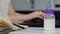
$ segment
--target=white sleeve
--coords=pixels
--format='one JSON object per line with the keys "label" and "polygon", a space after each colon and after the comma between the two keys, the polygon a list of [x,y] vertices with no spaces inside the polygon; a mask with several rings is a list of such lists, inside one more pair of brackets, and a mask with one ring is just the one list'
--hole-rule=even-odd
{"label": "white sleeve", "polygon": [[9,10],[8,12],[8,4],[12,1],[10,0],[2,0],[1,7],[1,11],[0,12],[2,12],[8,14]]}

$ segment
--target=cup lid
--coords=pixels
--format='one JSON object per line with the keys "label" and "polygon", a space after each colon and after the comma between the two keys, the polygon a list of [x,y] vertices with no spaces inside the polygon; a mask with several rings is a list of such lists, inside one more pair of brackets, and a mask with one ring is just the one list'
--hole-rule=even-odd
{"label": "cup lid", "polygon": [[44,13],[49,14],[54,14],[54,10],[52,9],[48,9],[44,11],[46,12]]}

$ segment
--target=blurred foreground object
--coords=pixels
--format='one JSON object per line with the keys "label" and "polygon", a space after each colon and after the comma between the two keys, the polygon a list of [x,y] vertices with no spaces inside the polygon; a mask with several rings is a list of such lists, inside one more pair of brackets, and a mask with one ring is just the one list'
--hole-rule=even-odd
{"label": "blurred foreground object", "polygon": [[23,26],[18,25],[21,27],[19,27],[14,25],[13,24],[11,20],[9,19],[8,15],[4,14],[5,13],[0,13],[0,31],[5,30],[3,29],[9,28],[8,32],[10,30],[14,31],[12,30],[16,31],[17,30],[22,30],[22,29],[21,26],[22,27],[26,28]]}

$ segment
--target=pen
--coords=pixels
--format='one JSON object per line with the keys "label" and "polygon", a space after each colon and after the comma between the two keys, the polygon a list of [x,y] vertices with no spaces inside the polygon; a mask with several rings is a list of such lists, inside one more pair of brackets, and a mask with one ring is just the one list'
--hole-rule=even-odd
{"label": "pen", "polygon": [[18,24],[14,24],[14,23],[12,24],[23,29],[24,29],[26,28],[21,26]]}

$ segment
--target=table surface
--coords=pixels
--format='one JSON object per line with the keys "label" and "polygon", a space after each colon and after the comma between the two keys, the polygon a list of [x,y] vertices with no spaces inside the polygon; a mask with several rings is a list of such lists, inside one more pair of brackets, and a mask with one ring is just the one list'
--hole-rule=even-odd
{"label": "table surface", "polygon": [[56,30],[54,31],[45,31],[44,28],[38,27],[29,27],[31,28],[19,31],[10,32],[9,34],[60,34],[60,28],[56,28]]}

